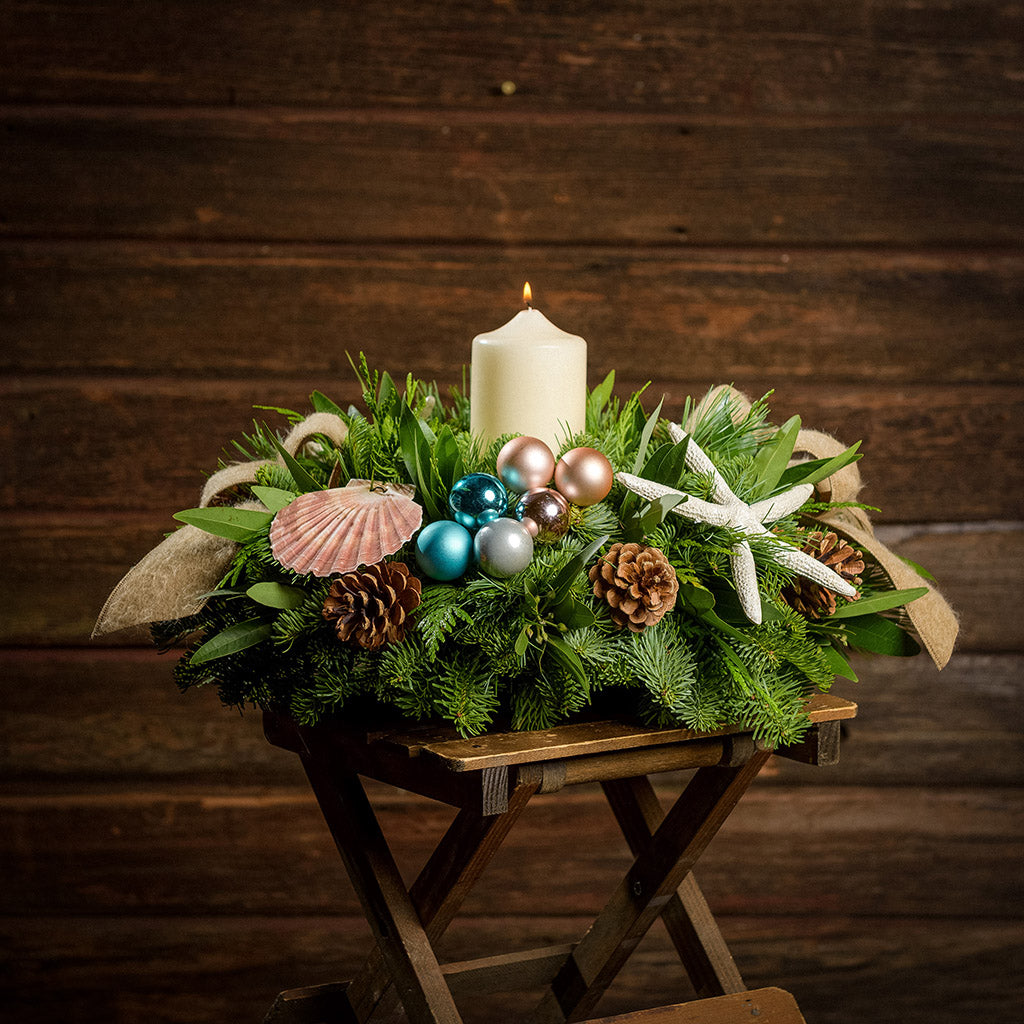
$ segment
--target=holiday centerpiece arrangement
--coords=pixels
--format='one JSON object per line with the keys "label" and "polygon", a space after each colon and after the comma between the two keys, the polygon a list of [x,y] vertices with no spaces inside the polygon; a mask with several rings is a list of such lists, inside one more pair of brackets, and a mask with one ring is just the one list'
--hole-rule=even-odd
{"label": "holiday centerpiece arrangement", "polygon": [[315,391],[310,416],[274,409],[291,424],[286,435],[262,424],[235,446],[242,461],[227,461],[209,478],[198,507],[176,514],[182,524],[123,579],[100,614],[96,635],[147,622],[160,646],[185,645],[174,674],[181,689],[213,684],[225,704],[283,711],[306,725],[339,715],[354,721],[386,713],[452,722],[463,736],[494,728],[547,729],[578,714],[627,713],[648,724],[708,730],[740,722],[767,744],[792,743],[806,729],[805,700],[840,676],[855,680],[850,651],[909,656],[923,644],[940,667],[950,658],[956,620],[925,572],[880,544],[857,497],[859,451],[791,420],[774,426],[766,398],[752,402],[724,385],[685,405],[675,420],[644,408],[642,391],[621,400],[613,395],[614,373],[588,392],[585,341],[561,331],[530,305],[504,327],[474,339],[470,399],[462,388],[443,398],[436,385],[371,370],[362,356],[353,363],[363,391],[363,408],[342,408]]}

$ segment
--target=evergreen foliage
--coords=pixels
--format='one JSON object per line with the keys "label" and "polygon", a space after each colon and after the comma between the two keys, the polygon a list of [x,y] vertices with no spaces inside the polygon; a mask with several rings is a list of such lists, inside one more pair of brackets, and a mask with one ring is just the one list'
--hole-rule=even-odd
{"label": "evergreen foliage", "polygon": [[[884,601],[836,621],[810,622],[781,601],[779,593],[791,578],[765,539],[751,539],[764,609],[764,624],[753,626],[741,612],[729,572],[733,533],[668,514],[670,502],[646,502],[616,484],[605,500],[589,508],[572,508],[568,535],[550,546],[537,546],[532,564],[511,579],[493,579],[472,569],[463,580],[443,584],[423,577],[422,599],[406,639],[372,652],[342,641],[321,613],[331,580],[295,574],[275,561],[269,540],[270,520],[249,528],[219,586],[195,617],[153,626],[160,646],[186,645],[174,674],[179,687],[214,686],[225,705],[283,710],[309,725],[329,716],[358,716],[383,710],[417,719],[442,718],[470,736],[499,723],[518,729],[547,729],[592,707],[626,708],[649,724],[706,730],[739,721],[769,745],[797,740],[808,724],[802,706],[810,694],[828,689],[850,643],[905,653],[892,635],[894,609]],[[315,410],[339,413],[349,430],[340,446],[324,438],[292,458],[283,455],[277,433],[261,422],[232,447],[244,458],[274,460],[257,471],[257,488],[240,499],[260,498],[287,504],[289,496],[350,478],[413,483],[426,522],[447,517],[449,488],[466,472],[493,472],[503,438],[483,447],[471,436],[465,387],[444,402],[435,385],[407,378],[401,389],[389,374],[370,370],[362,355],[352,363],[362,389],[364,410],[342,410],[319,391],[311,399]],[[613,373],[589,395],[585,429],[570,442],[602,450],[614,466],[699,497],[708,497],[712,481],[684,466],[686,441],[673,445],[659,410],[644,412],[641,391],[622,401],[613,394]],[[789,461],[799,420],[775,428],[763,398],[739,418],[725,396],[703,404],[692,434],[741,500],[756,501],[790,485]],[[608,545],[633,540],[661,549],[681,583],[674,610],[641,633],[615,630],[607,605],[594,598],[586,571]],[[773,525],[780,539],[799,544],[801,521],[836,506],[817,503]],[[229,632],[245,645],[218,656],[196,655],[204,644]],[[864,597],[884,593],[885,583],[868,569]],[[417,573],[412,543],[393,555]],[[290,423],[302,417],[287,410],[273,410]],[[699,406],[687,399],[682,421]],[[255,584],[281,584],[264,591]]]}

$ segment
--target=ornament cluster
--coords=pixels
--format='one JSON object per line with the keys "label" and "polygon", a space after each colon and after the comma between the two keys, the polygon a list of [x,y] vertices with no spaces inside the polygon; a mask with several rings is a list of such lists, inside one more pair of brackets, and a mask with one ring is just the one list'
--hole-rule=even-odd
{"label": "ornament cluster", "polygon": [[421,530],[415,542],[415,556],[421,572],[433,579],[446,582],[459,578],[475,565],[490,576],[507,579],[527,568],[533,559],[534,544],[552,544],[563,538],[569,529],[571,506],[587,507],[603,500],[611,490],[615,475],[608,459],[596,449],[585,447],[572,448],[557,461],[546,443],[534,437],[520,436],[505,443],[496,459],[497,476],[486,473],[469,473],[456,481],[449,492],[448,504],[452,519],[436,519]]}

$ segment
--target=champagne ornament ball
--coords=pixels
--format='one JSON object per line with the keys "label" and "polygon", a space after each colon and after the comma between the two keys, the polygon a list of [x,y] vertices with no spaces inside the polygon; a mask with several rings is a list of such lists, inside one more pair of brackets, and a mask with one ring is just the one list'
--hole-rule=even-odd
{"label": "champagne ornament ball", "polygon": [[578,506],[590,506],[603,500],[610,492],[614,479],[614,472],[609,460],[600,452],[590,447],[578,447],[566,452],[559,461],[555,470],[555,487],[570,502]]}
{"label": "champagne ornament ball", "polygon": [[501,449],[497,457],[497,474],[508,489],[521,493],[547,485],[553,477],[555,468],[555,458],[547,444],[538,438],[523,435],[510,440]]}

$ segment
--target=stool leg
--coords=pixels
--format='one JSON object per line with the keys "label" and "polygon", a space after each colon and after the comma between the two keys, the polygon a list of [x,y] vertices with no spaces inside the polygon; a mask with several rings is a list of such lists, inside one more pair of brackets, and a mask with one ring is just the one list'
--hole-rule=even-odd
{"label": "stool leg", "polygon": [[737,767],[720,766],[700,768],[648,842],[598,917],[567,960],[538,1007],[535,1019],[541,1024],[561,1024],[586,1018],[644,935],[654,922],[771,754],[757,750],[744,765]]}
{"label": "stool leg", "polygon": [[307,754],[302,754],[302,760],[314,792],[361,903],[391,977],[395,984],[411,1024],[461,1024],[461,1019],[430,943],[392,857],[376,817],[358,777],[350,771],[329,766]]}
{"label": "stool leg", "polygon": [[[662,911],[661,918],[699,997],[709,997],[746,991],[746,987],[694,876],[690,872]],[[648,777],[640,776],[632,778],[602,782],[604,791],[634,856],[640,856],[665,815]]]}
{"label": "stool leg", "polygon": [[[436,943],[454,917],[471,888],[499,848],[536,790],[537,783],[518,785],[509,797],[508,810],[502,814],[485,816],[472,807],[460,811],[408,892],[430,943]],[[394,999],[389,997],[390,978],[381,951],[376,948],[348,988],[349,1002],[360,1021],[386,1022],[394,1017]]]}

